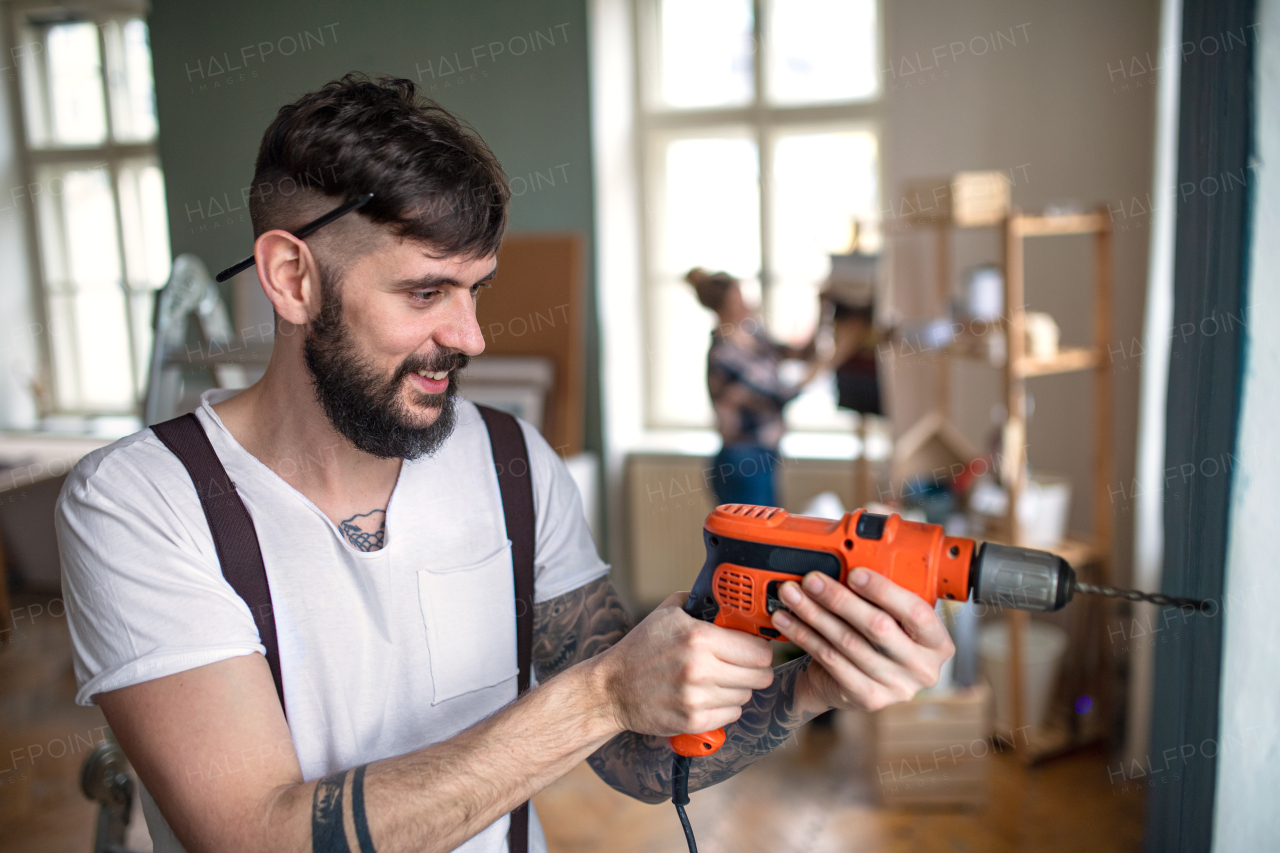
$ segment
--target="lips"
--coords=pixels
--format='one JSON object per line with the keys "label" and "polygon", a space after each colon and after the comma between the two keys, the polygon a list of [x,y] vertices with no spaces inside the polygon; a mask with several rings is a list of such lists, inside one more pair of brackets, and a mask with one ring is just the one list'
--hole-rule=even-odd
{"label": "lips", "polygon": [[448,388],[450,371],[422,371],[410,373],[409,378],[420,391],[427,394],[437,394],[444,393]]}
{"label": "lips", "polygon": [[469,360],[465,354],[453,352],[437,353],[431,357],[412,357],[403,363],[400,370],[400,375],[406,377],[417,390],[424,394],[437,395],[447,393],[451,382],[451,374],[464,369]]}

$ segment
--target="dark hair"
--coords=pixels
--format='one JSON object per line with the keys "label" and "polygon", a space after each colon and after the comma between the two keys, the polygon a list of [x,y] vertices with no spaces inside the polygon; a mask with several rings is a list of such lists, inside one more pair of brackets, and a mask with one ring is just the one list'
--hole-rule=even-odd
{"label": "dark hair", "polygon": [[497,252],[505,227],[510,192],[504,172],[490,149],[475,132],[435,102],[418,96],[411,80],[386,77],[373,81],[363,74],[351,73],[281,108],[263,136],[255,167],[249,206],[255,237],[270,229],[295,227],[325,210],[313,210],[315,193],[343,201],[371,191],[375,197],[359,212],[376,223],[392,225],[397,236],[421,239],[443,254],[482,257]]}
{"label": "dark hair", "polygon": [[738,280],[724,272],[710,273],[700,267],[696,267],[686,274],[685,280],[694,287],[699,302],[705,307],[718,313],[723,306],[726,297],[732,288],[738,286]]}

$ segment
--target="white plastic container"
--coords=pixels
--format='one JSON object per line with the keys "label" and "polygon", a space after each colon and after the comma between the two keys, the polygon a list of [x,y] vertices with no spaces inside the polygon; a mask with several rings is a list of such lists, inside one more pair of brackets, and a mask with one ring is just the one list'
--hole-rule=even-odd
{"label": "white plastic container", "polygon": [[[1042,727],[1056,685],[1062,658],[1069,642],[1066,631],[1054,625],[1031,620],[1023,634],[1022,667],[1022,698],[1024,723],[1036,728]],[[995,732],[1008,738],[1013,727],[1012,695],[1009,680],[1009,629],[1007,621],[1003,620],[984,626],[980,631],[979,652],[981,671],[991,685],[995,700]]]}
{"label": "white plastic container", "polygon": [[1071,481],[1064,477],[1042,474],[1036,474],[1031,477],[1019,500],[1020,544],[1031,548],[1052,549],[1065,538],[1069,516],[1071,493]]}
{"label": "white plastic container", "polygon": [[[1019,499],[1018,514],[1020,536],[1018,544],[1025,547],[1052,550],[1065,538],[1069,517],[1071,494],[1071,483],[1067,477],[1038,473],[1031,476]],[[1005,490],[987,478],[976,483],[969,497],[969,508],[986,522],[988,529],[999,524],[1006,512],[1008,500]]]}

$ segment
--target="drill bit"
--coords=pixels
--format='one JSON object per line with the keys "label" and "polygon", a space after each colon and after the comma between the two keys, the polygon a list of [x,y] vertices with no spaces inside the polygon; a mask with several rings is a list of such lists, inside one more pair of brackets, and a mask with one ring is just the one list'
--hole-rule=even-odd
{"label": "drill bit", "polygon": [[1146,601],[1160,606],[1187,607],[1202,611],[1207,610],[1210,602],[1188,598],[1170,596],[1160,593],[1152,593],[1073,581],[1073,592],[1096,594],[1133,601]]}

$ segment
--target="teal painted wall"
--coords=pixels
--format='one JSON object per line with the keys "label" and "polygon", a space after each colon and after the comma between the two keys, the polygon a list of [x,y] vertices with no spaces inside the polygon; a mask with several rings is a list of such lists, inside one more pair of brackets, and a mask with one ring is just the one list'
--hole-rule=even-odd
{"label": "teal painted wall", "polygon": [[[279,107],[351,70],[404,77],[473,126],[494,150],[513,183],[509,230],[578,230],[591,246],[593,224],[586,9],[584,0],[490,0],[446,3],[405,0],[301,2],[227,0],[214,4],[154,0],[150,21],[160,131],[160,151],[166,179],[173,253],[194,252],[215,272],[251,250],[251,227],[244,202],[260,137]],[[591,249],[587,252],[587,446],[600,449],[597,337]]]}

